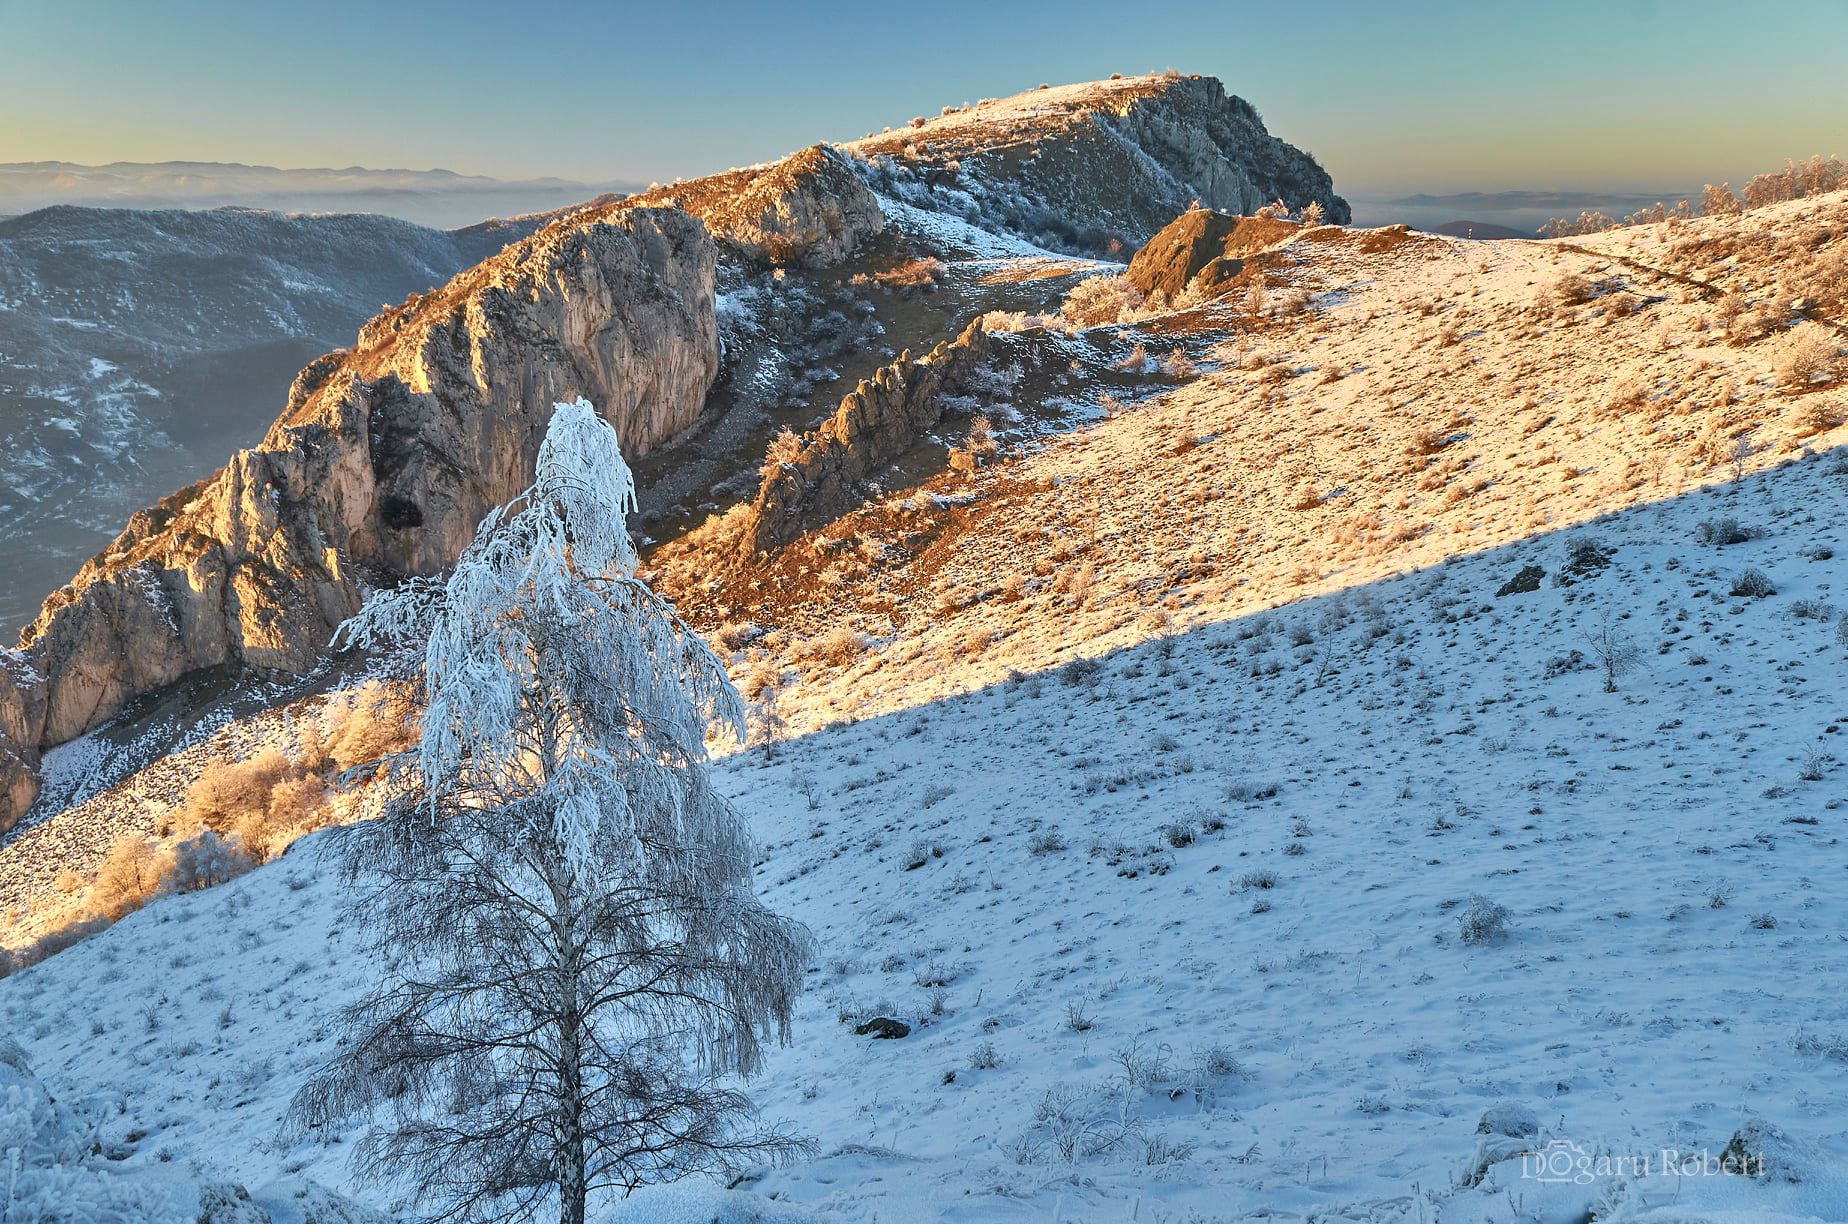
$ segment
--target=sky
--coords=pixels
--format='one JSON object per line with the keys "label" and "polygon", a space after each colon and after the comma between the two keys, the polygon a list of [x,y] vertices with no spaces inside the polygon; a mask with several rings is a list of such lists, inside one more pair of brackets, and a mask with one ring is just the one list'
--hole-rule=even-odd
{"label": "sky", "polygon": [[1445,0],[1100,4],[1027,0],[789,3],[550,0],[342,0],[281,4],[234,0],[0,0],[0,161],[207,160],[290,166],[434,167],[512,179],[552,175],[588,182],[667,180],[767,159],[820,139],[850,139],[950,105],[1054,83],[1171,67],[1215,76],[1257,106],[1273,132],[1315,154],[1349,196],[1520,189],[1680,190],[1773,168],[1787,157],[1848,151],[1848,0],[1452,2]]}

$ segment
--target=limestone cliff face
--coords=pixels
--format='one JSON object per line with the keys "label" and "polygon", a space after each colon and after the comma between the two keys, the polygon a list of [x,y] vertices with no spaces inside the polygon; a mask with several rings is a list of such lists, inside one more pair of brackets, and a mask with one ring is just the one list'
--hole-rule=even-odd
{"label": "limestone cliff face", "polygon": [[822,267],[841,262],[865,239],[880,232],[885,224],[876,199],[845,155],[827,144],[816,144],[771,164],[722,173],[654,189],[624,202],[628,205],[659,203],[680,207],[702,220],[724,249],[745,260],[762,264]]}
{"label": "limestone cliff face", "polygon": [[846,146],[910,203],[966,214],[972,205],[980,210],[983,225],[999,225],[1036,240],[1044,234],[1077,247],[1108,249],[1112,240],[1139,244],[1192,204],[1243,215],[1280,198],[1294,210],[1316,201],[1329,222],[1346,224],[1352,214],[1327,173],[1310,155],[1268,132],[1254,107],[1211,77],[1159,74],[1038,89],[960,109]]}
{"label": "limestone cliff face", "polygon": [[1312,201],[1322,204],[1328,222],[1346,225],[1352,217],[1346,200],[1334,192],[1331,176],[1309,154],[1268,133],[1256,109],[1242,98],[1227,95],[1223,85],[1213,77],[1172,78],[1167,88],[1132,103],[1110,122],[1164,169],[1197,192],[1203,206],[1246,215],[1279,198],[1296,210]]}
{"label": "limestone cliff face", "polygon": [[259,447],[238,453],[219,473],[136,514],[122,534],[48,602],[0,673],[0,829],[18,817],[36,789],[30,773],[40,751],[96,726],[128,701],[195,669],[226,663],[299,670],[314,664],[336,625],[360,603],[362,578],[437,572],[456,557],[482,516],[526,486],[553,402],[583,395],[614,424],[625,451],[636,456],[694,423],[719,366],[714,296],[716,246],[699,220],[672,209],[610,208],[576,213],[367,325],[352,349],[313,362],[296,381],[286,409]]}
{"label": "limestone cliff face", "polygon": [[907,352],[857,385],[822,425],[799,438],[794,452],[766,471],[747,518],[742,545],[746,559],[792,541],[807,527],[859,504],[863,481],[899,457],[941,419],[941,396],[983,359],[988,350],[988,338],[978,318],[955,340],[942,342],[918,359]]}

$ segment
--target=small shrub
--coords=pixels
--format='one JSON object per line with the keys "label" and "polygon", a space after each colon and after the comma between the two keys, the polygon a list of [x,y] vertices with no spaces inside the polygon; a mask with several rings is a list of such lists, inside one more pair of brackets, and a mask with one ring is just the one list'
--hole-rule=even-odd
{"label": "small shrub", "polygon": [[1777,365],[1777,372],[1781,382],[1792,388],[1806,387],[1817,378],[1831,375],[1840,352],[1840,346],[1834,335],[1822,324],[1806,322],[1793,329]]}
{"label": "small shrub", "polygon": [[1273,782],[1242,779],[1229,783],[1224,792],[1224,798],[1230,802],[1246,803],[1275,797],[1278,792],[1278,785]]}
{"label": "small shrub", "polygon": [[1066,842],[1057,828],[1048,828],[1034,833],[1029,842],[1029,853],[1036,857],[1060,852],[1066,849]]}
{"label": "small shrub", "polygon": [[1762,571],[1755,568],[1747,568],[1739,573],[1734,579],[1729,592],[1733,597],[1752,598],[1763,598],[1775,594],[1775,589],[1768,576]]}
{"label": "small shrub", "polygon": [[1714,546],[1726,546],[1760,539],[1764,533],[1762,529],[1745,526],[1732,516],[1702,521],[1696,531],[1700,544]]}
{"label": "small shrub", "polygon": [[1574,274],[1566,274],[1555,281],[1551,288],[1551,295],[1554,302],[1563,306],[1575,306],[1590,300],[1594,296],[1596,289],[1592,282],[1582,275]]}
{"label": "small shrub", "polygon": [[1086,328],[1117,323],[1134,314],[1143,304],[1143,295],[1122,274],[1093,276],[1079,283],[1068,293],[1059,313],[1069,327]]}
{"label": "small shrub", "polygon": [[853,661],[864,649],[865,644],[860,635],[847,625],[837,625],[811,643],[811,656],[833,667],[841,667]]}
{"label": "small shrub", "polygon": [[1194,1058],[1194,1067],[1198,1075],[1204,1078],[1219,1079],[1244,1076],[1243,1067],[1227,1046],[1214,1044],[1196,1051]]}
{"label": "small shrub", "polygon": [[1475,946],[1498,942],[1506,937],[1509,912],[1505,907],[1480,895],[1472,896],[1467,908],[1458,916],[1460,940],[1466,945]]}
{"label": "small shrub", "polygon": [[1189,825],[1179,822],[1173,822],[1163,826],[1161,832],[1168,845],[1177,849],[1192,845],[1195,840],[1195,832]]}

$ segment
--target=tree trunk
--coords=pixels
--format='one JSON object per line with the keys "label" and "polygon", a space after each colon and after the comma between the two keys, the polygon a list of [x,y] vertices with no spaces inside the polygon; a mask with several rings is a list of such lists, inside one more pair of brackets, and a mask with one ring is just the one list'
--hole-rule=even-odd
{"label": "tree trunk", "polygon": [[561,1063],[565,1082],[561,1085],[563,1113],[558,1156],[559,1166],[560,1224],[584,1224],[587,1194],[585,1144],[582,1121],[582,1088],[579,1059],[580,1049],[576,1030],[574,1026],[562,1034]]}

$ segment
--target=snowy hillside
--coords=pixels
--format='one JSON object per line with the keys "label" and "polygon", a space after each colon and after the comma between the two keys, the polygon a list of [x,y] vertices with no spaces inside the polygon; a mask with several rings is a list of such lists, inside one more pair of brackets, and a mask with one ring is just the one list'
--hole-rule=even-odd
{"label": "snowy hillside", "polygon": [[[752,570],[724,573],[693,532],[652,555],[660,583],[721,645],[760,718],[759,743],[722,761],[718,778],[758,831],[762,899],[811,926],[819,945],[791,1048],[776,1052],[754,1092],[765,1113],[815,1138],[820,1156],[733,1189],[651,1191],[607,1214],[631,1220],[708,1219],[723,1199],[742,1216],[840,1221],[993,1220],[1715,1221],[1848,1218],[1842,1078],[1848,1059],[1848,889],[1839,831],[1848,711],[1842,383],[1797,362],[1790,299],[1816,310],[1848,204],[1843,195],[1545,245],[1308,228],[1262,259],[1242,296],[1070,333],[1013,319],[988,377],[923,450],[964,444],[972,411],[989,415],[1003,454],[969,476],[921,462],[893,470],[883,495]],[[350,1135],[322,1144],[274,1137],[289,1096],[331,1048],[330,1016],[364,981],[318,836],[232,884],[158,902],[0,984],[0,1014],[54,1092],[122,1091],[125,1168],[184,1154],[227,1181],[303,1176],[388,1208],[391,1189],[350,1183]],[[884,1041],[855,1030],[879,1018],[909,1030]]]}
{"label": "snowy hillside", "polygon": [[[821,944],[795,1048],[775,1055],[759,1101],[817,1138],[827,1155],[754,1186],[841,1220],[1106,1218],[1235,1219],[1259,1210],[1329,1219],[1572,1220],[1622,1182],[1556,1187],[1521,1181],[1519,1159],[1479,1168],[1483,1112],[1512,1102],[1552,1137],[1604,1154],[1719,1151],[1752,1120],[1787,1131],[1798,1181],[1644,1177],[1629,1187],[1629,1211],[1667,1204],[1835,1218],[1848,1206],[1838,1099],[1848,1012],[1833,985],[1848,949],[1833,739],[1848,708],[1834,628],[1803,614],[1840,588],[1842,528],[1810,509],[1842,497],[1848,469],[1825,457],[1411,575],[1212,626],[729,759],[722,777],[763,838],[762,895],[812,926]],[[0,1011],[48,1081],[69,1092],[125,1088],[138,1162],[183,1149],[229,1179],[259,1179],[279,1167],[339,1185],[346,1147],[278,1147],[266,1138],[303,1073],[326,1053],[324,1019],[357,985],[332,885],[309,842],[232,886],[163,902],[0,986]],[[1608,609],[1644,658],[1606,694],[1587,639]],[[1765,529],[1761,539],[1719,548],[1699,543],[1700,524],[1727,515]],[[855,1038],[847,1025],[880,1014],[914,1026],[905,1040]],[[1775,596],[1729,597],[1731,576],[1754,566],[1774,577]],[[1606,560],[1566,587],[1576,540],[1595,540]],[[1072,1127],[1110,1149],[1068,1161],[1060,1151]],[[1547,571],[1536,591],[1495,595],[1528,564]]]}

